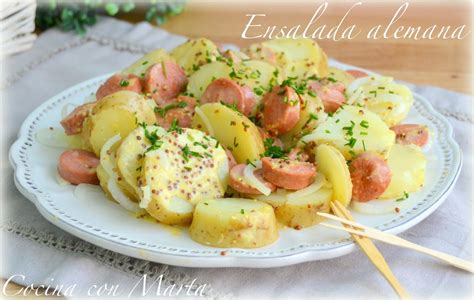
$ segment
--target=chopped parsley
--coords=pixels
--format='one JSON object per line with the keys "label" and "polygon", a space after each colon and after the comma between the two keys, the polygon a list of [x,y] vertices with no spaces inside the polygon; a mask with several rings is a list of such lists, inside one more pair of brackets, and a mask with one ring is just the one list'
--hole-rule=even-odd
{"label": "chopped parsley", "polygon": [[151,146],[146,149],[145,153],[147,153],[147,152],[159,149],[163,143],[157,133],[158,129],[152,132],[148,131],[147,124],[143,122],[138,125],[141,126],[144,130],[144,134],[145,136],[151,144]]}
{"label": "chopped parsley", "polygon": [[342,128],[345,132],[346,130],[346,135],[352,136],[353,134],[353,130],[355,126],[355,124],[351,119],[350,123],[351,121],[351,126],[346,126]]}
{"label": "chopped parsley", "polygon": [[265,90],[261,87],[255,87],[253,90],[256,95],[261,96],[264,94]]}
{"label": "chopped parsley", "polygon": [[148,61],[145,61],[141,64],[144,65],[148,64]]}
{"label": "chopped parsley", "polygon": [[235,111],[239,112],[239,110],[237,108],[237,104],[235,103],[230,104],[223,101],[220,101],[221,104]]}
{"label": "chopped parsley", "polygon": [[256,165],[248,159],[246,159],[246,164],[252,165],[252,166],[256,168]]}
{"label": "chopped parsley", "polygon": [[297,80],[297,77],[287,77],[287,79],[283,80],[280,86],[283,87],[287,86],[292,88],[297,94],[302,95],[306,92],[307,88],[306,82],[299,83],[295,80]]}
{"label": "chopped parsley", "polygon": [[355,145],[357,141],[358,140],[353,137],[351,137],[345,145],[346,146],[350,146],[348,147],[353,148]]}
{"label": "chopped parsley", "polygon": [[180,127],[179,126],[176,118],[174,118],[168,130],[168,132],[172,132],[175,131],[180,134],[183,132],[183,129]]}
{"label": "chopped parsley", "polygon": [[264,141],[265,152],[262,155],[261,153],[261,157],[280,158],[282,158],[286,156],[286,152],[280,147],[274,145],[274,139],[270,138],[266,138]]}
{"label": "chopped parsley", "polygon": [[364,120],[363,119],[360,123],[360,126],[364,128],[369,128],[369,124],[368,121]]}
{"label": "chopped parsley", "polygon": [[398,202],[403,201],[409,198],[409,194],[405,191],[403,192],[403,196],[395,200]]}
{"label": "chopped parsley", "polygon": [[244,214],[245,213],[244,209],[241,209],[240,212],[242,214]]}
{"label": "chopped parsley", "polygon": [[127,87],[129,85],[129,81],[125,79],[124,79],[120,81],[119,85],[122,87]]}
{"label": "chopped parsley", "polygon": [[161,117],[165,117],[166,114],[169,110],[177,108],[182,108],[187,107],[188,104],[186,102],[182,101],[175,103],[173,103],[168,105],[163,108],[157,107],[154,108],[154,112],[159,114]]}
{"label": "chopped parsley", "polygon": [[190,150],[188,145],[187,145],[182,148],[181,147],[183,159],[187,162],[189,161],[189,157],[191,156],[203,158],[203,157],[199,152],[193,151]]}
{"label": "chopped parsley", "polygon": [[242,77],[236,73],[238,72],[235,71],[235,69],[231,69],[233,70],[229,73],[230,78],[242,79]]}
{"label": "chopped parsley", "polygon": [[364,151],[367,151],[366,148],[365,142],[366,141],[362,140],[362,143]]}

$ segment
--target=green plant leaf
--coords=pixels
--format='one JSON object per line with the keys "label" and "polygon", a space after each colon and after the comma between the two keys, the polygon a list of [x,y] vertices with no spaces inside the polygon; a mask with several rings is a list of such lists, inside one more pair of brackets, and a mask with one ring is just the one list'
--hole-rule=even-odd
{"label": "green plant leaf", "polygon": [[126,13],[127,13],[135,9],[135,4],[131,1],[128,2],[122,5],[122,10]]}
{"label": "green plant leaf", "polygon": [[104,8],[107,13],[107,14],[112,16],[117,14],[119,11],[119,6],[117,4],[113,3],[107,3]]}

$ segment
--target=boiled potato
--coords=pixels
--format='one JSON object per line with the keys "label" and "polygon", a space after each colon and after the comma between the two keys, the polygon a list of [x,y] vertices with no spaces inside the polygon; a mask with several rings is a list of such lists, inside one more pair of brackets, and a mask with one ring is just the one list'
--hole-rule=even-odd
{"label": "boiled potato", "polygon": [[324,219],[317,214],[317,212],[329,212],[330,208],[330,203],[333,192],[331,188],[320,188],[317,192],[295,199],[288,200],[282,205],[275,208],[275,214],[278,221],[292,228],[299,229],[312,226],[320,222]]}
{"label": "boiled potato", "polygon": [[230,108],[219,103],[206,103],[198,108],[193,118],[192,127],[201,130],[207,131],[213,136],[222,144],[230,150],[238,163],[244,163],[248,161],[254,161],[260,159],[260,154],[265,151],[261,136],[256,126],[244,115]]}
{"label": "boiled potato", "polygon": [[232,247],[245,248],[254,248],[266,246],[272,243],[278,239],[278,233],[277,224],[274,212],[271,206],[256,200],[232,198],[223,198],[225,199],[207,200],[202,202],[197,205],[193,216],[193,220],[189,230],[190,235],[193,240],[205,245],[216,247],[228,248]]}
{"label": "boiled potato", "polygon": [[156,49],[151,52],[146,54],[131,65],[123,70],[122,72],[126,74],[133,74],[139,77],[143,78],[148,68],[155,64],[160,63],[163,61],[173,60],[172,59],[169,54],[163,49]]}
{"label": "boiled potato", "polygon": [[232,72],[232,68],[226,64],[219,61],[217,61],[212,63],[204,65],[190,76],[187,87],[187,93],[192,96],[200,99],[202,95],[206,89],[208,85],[216,79],[221,78],[230,78],[230,73]]}
{"label": "boiled potato", "polygon": [[277,208],[284,205],[288,199],[287,198],[288,191],[284,189],[278,189],[275,191],[268,195],[248,195],[254,199],[264,202],[270,205],[274,208]]}
{"label": "boiled potato", "polygon": [[221,56],[220,55],[218,48],[213,42],[207,39],[203,38],[196,39],[192,39],[181,45],[175,48],[171,53],[171,55],[176,61],[185,71],[188,76],[192,74],[200,67],[206,64],[216,61],[216,58]]}
{"label": "boiled potato", "polygon": [[329,145],[322,144],[316,147],[315,152],[316,150],[315,156],[318,172],[322,173],[331,184],[333,189],[332,200],[338,201],[345,206],[349,205],[352,195],[352,184],[349,169],[344,158],[339,150]]}
{"label": "boiled potato", "polygon": [[411,92],[406,86],[393,82],[393,78],[376,76],[359,78],[350,85],[346,91],[348,98],[348,103],[355,105],[363,106],[380,116],[381,119],[390,127],[396,125],[405,119],[410,110],[414,100]]}
{"label": "boiled potato", "polygon": [[[263,55],[266,59],[274,60],[283,70],[285,77],[297,77],[301,79],[314,75],[321,77],[325,77],[329,74],[328,69],[327,57],[317,43],[311,39],[300,38],[298,39],[280,38],[263,42],[260,44],[251,46],[248,50],[246,50],[250,57],[258,57]],[[273,51],[273,55],[264,54],[269,50],[264,51],[267,47]],[[258,55],[252,55],[256,50]]]}
{"label": "boiled potato", "polygon": [[159,148],[146,153],[142,167],[141,184],[140,207],[145,208],[152,217],[163,223],[171,225],[190,222],[192,218],[192,213],[196,204],[205,199],[221,198],[227,188],[228,170],[228,160],[224,149],[220,146],[216,146],[216,140],[211,138],[202,132],[194,129],[183,128],[178,132],[169,132],[160,139],[161,143]]}
{"label": "boiled potato", "polygon": [[124,180],[131,188],[134,192],[135,198],[138,198],[139,193],[138,180],[140,176],[145,152],[150,149],[151,143],[145,134],[145,130],[150,136],[160,138],[166,134],[166,130],[158,126],[140,126],[132,131],[121,143],[116,152],[117,156],[117,164],[118,170]]}
{"label": "boiled potato", "polygon": [[387,125],[382,121],[378,115],[364,108],[346,105],[340,108],[333,116],[328,118],[327,121],[318,126],[311,134],[307,135],[302,138],[302,142],[309,142],[314,141],[317,145],[322,144],[330,144],[337,148],[344,156],[348,160],[360,153],[368,151],[377,153],[386,158],[390,149],[395,141],[395,133],[389,129]]}
{"label": "boiled potato", "polygon": [[315,97],[305,93],[302,97],[304,101],[304,104],[301,109],[300,113],[300,117],[297,123],[291,130],[280,137],[286,148],[290,148],[294,147],[297,142],[305,135],[311,132],[320,124],[326,121],[327,115],[324,111],[324,106],[322,102],[319,97]]}
{"label": "boiled potato", "polygon": [[404,197],[405,193],[409,193],[418,191],[423,187],[425,178],[425,171],[427,162],[423,153],[419,147],[412,145],[407,145],[395,144],[391,150],[387,160],[389,166],[392,173],[391,181],[388,187],[385,191],[379,198],[382,199],[391,199]]}
{"label": "boiled potato", "polygon": [[343,83],[347,88],[351,82],[355,79],[352,75],[343,70],[333,67],[329,67],[329,73],[328,77],[332,78],[337,81]]}
{"label": "boiled potato", "polygon": [[144,122],[148,124],[152,124],[156,122],[156,118],[153,109],[143,97],[135,93],[127,91],[120,91],[101,99],[93,109],[91,115],[86,118],[83,125],[82,136],[87,146],[98,156],[103,145],[108,139],[119,133],[121,137],[125,137],[138,126],[138,123]]}

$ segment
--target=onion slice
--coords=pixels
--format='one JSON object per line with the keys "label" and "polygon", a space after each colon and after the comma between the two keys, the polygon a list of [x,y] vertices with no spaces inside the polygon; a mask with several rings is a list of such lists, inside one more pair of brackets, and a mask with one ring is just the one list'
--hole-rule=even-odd
{"label": "onion slice", "polygon": [[368,76],[364,77],[361,77],[354,80],[350,83],[346,90],[346,94],[351,95],[361,86],[366,83],[372,78],[374,78],[374,76]]}
{"label": "onion slice", "polygon": [[114,162],[112,162],[113,156],[108,153],[110,153],[110,149],[121,139],[120,134],[117,134],[106,141],[106,142],[102,147],[100,154],[100,163],[107,173],[108,174],[110,178],[114,178],[114,180],[118,177],[115,171],[114,170]]}
{"label": "onion slice", "polygon": [[40,144],[50,147],[57,148],[82,148],[82,142],[80,136],[74,135],[69,136],[65,134],[64,130],[60,128],[54,128],[44,128],[39,130],[36,134],[36,138]]}
{"label": "onion slice", "polygon": [[394,213],[403,206],[404,203],[394,200],[371,200],[367,202],[361,202],[352,200],[351,203],[351,208],[358,213],[376,215]]}
{"label": "onion slice", "polygon": [[267,196],[271,194],[271,189],[269,188],[263,183],[254,175],[254,171],[258,169],[256,168],[261,168],[261,161],[256,161],[255,164],[257,167],[252,166],[254,165],[249,164],[245,167],[244,172],[244,181],[252,187],[256,189],[264,195]]}
{"label": "onion slice", "polygon": [[129,211],[136,213],[140,212],[144,212],[144,211],[137,203],[132,201],[128,196],[126,196],[117,184],[115,180],[115,179],[112,178],[108,180],[107,187],[109,191],[112,196],[118,203],[120,205]]}
{"label": "onion slice", "polygon": [[287,199],[290,200],[295,200],[311,194],[316,192],[323,186],[326,181],[325,177],[321,173],[317,173],[315,180],[312,184],[300,190],[293,192],[288,193],[287,195]]}
{"label": "onion slice", "polygon": [[206,127],[206,131],[207,131],[209,135],[214,136],[214,131],[212,126],[209,120],[202,111],[199,107],[195,107],[195,112],[201,119]]}

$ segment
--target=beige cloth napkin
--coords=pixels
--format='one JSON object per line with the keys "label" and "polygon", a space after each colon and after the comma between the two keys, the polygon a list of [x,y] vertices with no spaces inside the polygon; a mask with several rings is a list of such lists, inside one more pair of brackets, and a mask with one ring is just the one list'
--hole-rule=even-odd
{"label": "beige cloth napkin", "polygon": [[[173,35],[144,23],[133,25],[105,17],[83,37],[51,29],[40,36],[32,50],[6,60],[2,65],[5,69],[1,83],[4,108],[2,135],[4,150],[2,169],[3,175],[2,246],[3,262],[0,275],[5,279],[15,274],[23,274],[26,278],[14,277],[18,284],[48,284],[77,285],[73,296],[86,296],[89,287],[106,283],[120,285],[120,296],[125,298],[144,273],[154,279],[163,274],[163,285],[189,283],[196,277],[196,284],[208,284],[205,296],[221,298],[227,297],[296,298],[370,298],[395,297],[393,291],[363,254],[358,251],[346,256],[326,261],[309,262],[287,267],[267,269],[232,268],[210,269],[173,267],[130,258],[89,244],[55,227],[43,219],[35,207],[16,190],[13,183],[11,167],[7,163],[6,152],[14,140],[21,123],[34,108],[52,96],[73,85],[90,78],[117,70],[129,64],[147,51],[161,47],[168,50],[185,41],[184,37]],[[432,87],[411,86],[413,90],[423,95],[451,121],[464,155],[464,164],[461,176],[453,191],[444,204],[431,216],[400,236],[422,245],[468,259],[472,258],[472,193],[472,154],[471,149],[472,127],[472,97]],[[394,247],[380,244],[380,248],[399,280],[415,298],[472,298],[471,275],[442,265],[423,255]]]}

